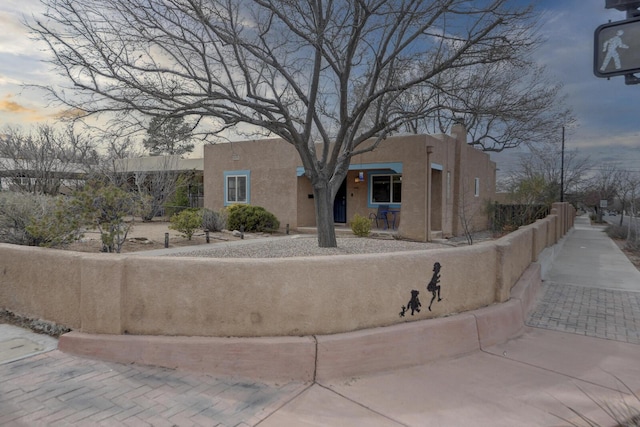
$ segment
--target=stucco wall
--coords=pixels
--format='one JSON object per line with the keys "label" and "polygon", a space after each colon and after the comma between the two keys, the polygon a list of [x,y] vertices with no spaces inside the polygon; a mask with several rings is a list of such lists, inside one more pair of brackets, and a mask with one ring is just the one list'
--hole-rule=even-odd
{"label": "stucco wall", "polygon": [[57,322],[73,328],[81,328],[81,284],[84,278],[81,274],[82,266],[86,259],[84,255],[78,253],[14,245],[0,244],[0,308],[8,309],[14,312],[33,315],[40,318]]}
{"label": "stucco wall", "polygon": [[297,228],[297,217],[295,208],[297,201],[297,185],[296,168],[299,164],[297,153],[293,147],[279,139],[269,139],[256,142],[246,141],[212,145],[205,145],[204,176],[204,203],[207,208],[218,211],[224,207],[224,173],[231,171],[250,171],[250,204],[264,207],[275,215],[281,221],[281,228],[285,227],[287,223],[293,228]]}
{"label": "stucco wall", "polygon": [[[545,222],[551,229],[570,207],[565,204],[555,206],[559,213],[498,240],[465,247],[382,254],[274,259],[222,259],[153,257],[78,253],[0,244],[0,307],[22,314],[60,323],[82,332],[104,334],[174,335],[199,336],[289,336],[339,333],[459,313],[508,299],[512,287],[537,254],[533,254],[535,229]],[[442,265],[440,282],[442,301],[435,301],[430,312],[427,308],[432,295],[427,289],[435,261]],[[422,306],[419,313],[400,315],[401,307],[409,302],[412,290],[418,290]]]}

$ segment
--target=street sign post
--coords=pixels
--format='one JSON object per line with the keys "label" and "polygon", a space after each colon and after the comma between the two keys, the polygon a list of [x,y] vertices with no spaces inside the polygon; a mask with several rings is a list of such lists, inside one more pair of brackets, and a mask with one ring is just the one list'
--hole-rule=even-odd
{"label": "street sign post", "polygon": [[594,39],[594,74],[598,77],[608,78],[614,76],[632,74],[636,72],[640,72],[640,18],[635,18],[622,21],[613,22],[601,25],[595,30]]}

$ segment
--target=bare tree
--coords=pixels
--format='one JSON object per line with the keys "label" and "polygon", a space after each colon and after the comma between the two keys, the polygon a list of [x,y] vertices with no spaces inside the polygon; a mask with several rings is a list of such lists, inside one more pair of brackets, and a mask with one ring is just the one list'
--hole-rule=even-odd
{"label": "bare tree", "polygon": [[102,140],[104,143],[104,151],[100,157],[98,165],[94,172],[93,178],[97,180],[104,180],[117,187],[123,188],[129,186],[130,177],[125,170],[125,164],[128,159],[140,157],[144,154],[134,140],[128,136],[122,136],[110,134],[108,135],[102,134]]}
{"label": "bare tree", "polygon": [[[629,225],[631,225],[631,220],[633,219],[633,215],[636,196],[640,187],[640,174],[625,170],[621,170],[619,176],[619,182],[618,197],[620,214],[619,225],[623,227],[625,211],[629,213]],[[629,239],[630,231],[630,227],[629,227],[627,240]]]}
{"label": "bare tree", "polygon": [[600,206],[600,201],[606,201],[608,206],[612,205],[619,192],[621,181],[623,176],[621,171],[615,164],[604,164],[589,181],[588,186],[588,190],[585,195],[585,204],[593,208],[597,215],[597,221],[602,223],[602,217],[603,211]]}
{"label": "bare tree", "polygon": [[19,127],[7,127],[0,136],[0,173],[10,188],[14,190],[38,194],[58,195],[63,185],[75,189],[78,180],[83,181],[86,173],[98,163],[98,157],[93,140],[83,135],[77,134],[71,126],[63,130],[56,130],[52,125],[40,125],[26,133]]}
{"label": "bare tree", "polygon": [[624,186],[629,195],[629,213],[627,235],[627,246],[631,249],[636,250],[640,249],[640,233],[638,225],[638,211],[637,206],[638,202],[637,198],[640,192],[640,174],[638,173],[628,175]]}
{"label": "bare tree", "polygon": [[[562,167],[562,153],[559,143],[551,141],[545,143],[533,144],[529,145],[529,152],[521,156],[517,166],[510,174],[510,191],[517,202],[527,204],[542,204],[547,205],[560,200],[561,191],[565,194],[580,193],[588,182],[588,173],[593,165],[589,157],[581,156],[577,150],[567,150],[564,154],[564,171]],[[565,189],[561,189],[561,184],[564,180]],[[561,178],[564,172],[564,179]]]}
{"label": "bare tree", "polygon": [[140,210],[143,220],[148,221],[162,213],[165,204],[175,193],[178,181],[179,173],[178,168],[179,156],[160,156],[144,157],[142,151],[130,136],[116,133],[104,135],[107,142],[106,153],[101,157],[100,167],[97,179],[101,180],[105,179],[117,187],[125,188],[137,194],[143,202],[144,208]]}
{"label": "bare tree", "polygon": [[131,172],[137,193],[142,197],[148,198],[149,202],[146,210],[142,212],[143,221],[150,221],[155,217],[163,213],[164,205],[175,193],[178,181],[179,173],[177,170],[179,156],[164,156],[151,158],[157,161],[152,169],[141,167],[140,159],[128,159],[123,162]]}
{"label": "bare tree", "polygon": [[558,130],[574,121],[571,111],[563,104],[561,85],[553,82],[546,76],[545,69],[537,65],[527,56],[516,62],[479,64],[469,68],[453,70],[440,78],[430,87],[422,86],[423,92],[418,94],[414,91],[399,98],[408,112],[425,103],[430,104],[434,112],[407,122],[407,130],[413,133],[426,132],[449,132],[453,124],[461,121],[469,131],[470,139],[468,143],[484,151],[498,152],[525,144],[530,145],[554,140]]}
{"label": "bare tree", "polygon": [[447,82],[447,74],[489,63],[506,65],[519,62],[539,41],[535,33],[538,24],[532,10],[505,0],[435,0],[429,1],[405,0],[105,0],[41,0],[49,7],[46,15],[29,25],[37,37],[45,42],[53,54],[52,64],[72,84],[63,90],[51,88],[51,94],[65,105],[91,114],[101,112],[136,112],[152,116],[194,117],[214,120],[210,133],[223,134],[231,128],[243,132],[258,132],[279,136],[294,146],[313,188],[320,247],[336,246],[332,207],[334,197],[346,175],[352,156],[375,149],[388,135],[403,128],[410,121],[433,114],[441,105],[417,104],[409,112],[397,107],[399,97]]}
{"label": "bare tree", "polygon": [[472,245],[474,234],[478,229],[477,225],[479,221],[479,217],[483,212],[484,208],[484,204],[474,199],[475,188],[473,188],[468,180],[463,180],[462,185],[462,190],[459,199],[457,216],[464,236],[468,245]]}

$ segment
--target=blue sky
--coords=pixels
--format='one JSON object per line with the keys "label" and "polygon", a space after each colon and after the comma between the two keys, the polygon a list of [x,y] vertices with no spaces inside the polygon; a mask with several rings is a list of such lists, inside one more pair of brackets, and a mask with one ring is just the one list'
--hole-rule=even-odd
{"label": "blue sky", "polygon": [[[629,86],[624,84],[623,77],[615,77],[608,80],[593,76],[593,35],[596,27],[611,20],[615,21],[624,19],[625,13],[614,10],[604,10],[605,0],[534,0],[536,7],[545,11],[543,34],[547,40],[545,44],[534,56],[537,61],[546,65],[551,76],[563,83],[568,105],[572,108],[577,119],[575,128],[567,130],[566,145],[568,149],[577,149],[581,154],[588,155],[599,164],[614,163],[621,168],[640,172],[640,85]],[[20,83],[55,84],[56,78],[42,61],[45,55],[40,46],[30,39],[27,31],[20,22],[21,15],[39,14],[43,10],[38,0],[1,0],[0,5],[0,91],[0,128],[13,124],[26,125],[53,120],[60,113],[59,109],[47,105],[40,93],[22,88]],[[493,157],[503,172],[515,164],[515,151]]]}

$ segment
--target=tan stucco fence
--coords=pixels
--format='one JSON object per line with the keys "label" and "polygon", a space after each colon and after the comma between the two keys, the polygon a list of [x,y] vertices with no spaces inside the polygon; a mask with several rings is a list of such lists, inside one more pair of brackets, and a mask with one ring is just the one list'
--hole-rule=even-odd
{"label": "tan stucco fence", "polygon": [[[0,244],[0,307],[16,313],[62,324],[75,330],[60,339],[60,349],[122,361],[131,361],[175,367],[181,364],[180,357],[192,358],[190,363],[210,363],[213,372],[239,373],[240,365],[259,359],[263,368],[270,355],[287,360],[285,376],[307,379],[321,374],[318,352],[329,347],[319,347],[319,335],[337,346],[331,356],[339,360],[356,348],[351,340],[343,341],[356,331],[369,352],[375,352],[377,338],[418,334],[425,338],[425,328],[444,339],[459,339],[460,318],[478,346],[478,320],[465,313],[498,303],[508,312],[514,297],[512,292],[518,281],[540,281],[540,266],[533,265],[546,248],[551,247],[573,226],[575,211],[568,203],[555,203],[549,216],[497,240],[464,247],[378,254],[270,259],[231,259],[156,257],[92,254]],[[434,300],[431,311],[427,310],[432,294],[427,289],[436,262],[440,264],[441,301]],[[421,312],[400,314],[411,298],[411,290],[417,290],[422,303]],[[179,354],[186,340],[203,350],[199,356]],[[504,328],[519,330],[523,324],[490,325],[488,337]],[[368,368],[360,362],[356,370],[338,368],[330,374],[352,374]],[[255,375],[267,379],[281,376],[268,367]],[[230,352],[225,363],[213,349],[224,345]],[[303,363],[299,348],[314,361],[312,369]],[[247,342],[261,345],[259,353],[245,348]],[[144,335],[144,344],[136,347],[133,342]],[[287,359],[289,345],[297,348]],[[455,324],[456,334],[446,326]]]}

